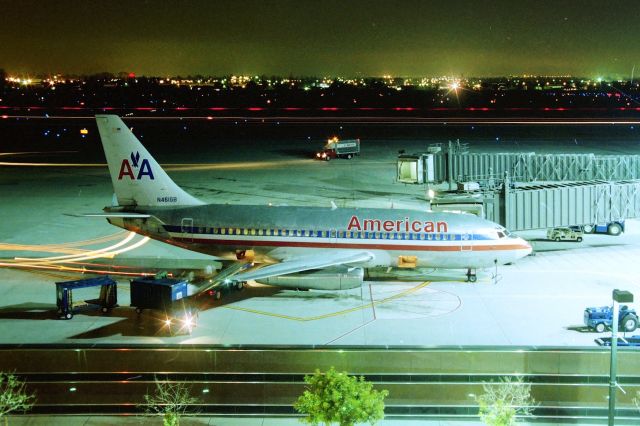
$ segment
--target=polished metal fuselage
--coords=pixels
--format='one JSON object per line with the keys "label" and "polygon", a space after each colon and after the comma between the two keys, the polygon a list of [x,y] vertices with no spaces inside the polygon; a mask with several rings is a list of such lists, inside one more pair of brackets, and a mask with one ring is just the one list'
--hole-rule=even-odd
{"label": "polished metal fuselage", "polygon": [[492,222],[467,214],[425,212],[411,210],[334,208],[236,205],[204,205],[195,207],[127,209],[127,211],[152,215],[148,219],[112,218],[108,220],[113,224],[170,244],[228,259],[237,258],[243,253],[251,252],[257,262],[276,262],[311,254],[319,256],[338,250],[351,252],[366,251],[372,254],[371,260],[357,266],[368,267],[413,265],[418,267],[453,268],[479,268],[512,262],[530,253],[531,246],[521,238],[506,235],[503,227]]}

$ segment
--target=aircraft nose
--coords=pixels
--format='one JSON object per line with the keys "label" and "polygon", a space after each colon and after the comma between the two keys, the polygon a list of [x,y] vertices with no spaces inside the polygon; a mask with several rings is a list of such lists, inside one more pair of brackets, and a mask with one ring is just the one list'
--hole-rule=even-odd
{"label": "aircraft nose", "polygon": [[530,243],[524,239],[519,237],[518,239],[520,244],[523,246],[523,252],[524,252],[522,257],[529,255],[532,251],[532,247]]}

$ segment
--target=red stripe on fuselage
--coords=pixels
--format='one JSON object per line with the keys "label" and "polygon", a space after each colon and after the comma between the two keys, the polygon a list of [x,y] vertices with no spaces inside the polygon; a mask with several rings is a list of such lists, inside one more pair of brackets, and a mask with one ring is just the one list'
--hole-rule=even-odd
{"label": "red stripe on fuselage", "polygon": [[312,248],[356,249],[382,250],[395,251],[401,250],[424,251],[459,251],[463,248],[477,251],[529,250],[528,246],[520,244],[490,245],[464,245],[460,244],[456,245],[407,245],[375,244],[339,243],[329,243],[293,241],[276,241],[254,240],[228,240],[173,237],[173,239],[183,242],[203,244],[246,247],[289,247]]}

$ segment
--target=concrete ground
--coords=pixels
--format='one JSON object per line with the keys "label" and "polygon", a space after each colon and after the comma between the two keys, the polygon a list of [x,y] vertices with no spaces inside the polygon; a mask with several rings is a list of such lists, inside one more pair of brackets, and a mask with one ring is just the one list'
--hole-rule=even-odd
{"label": "concrete ground", "polygon": [[[117,249],[131,249],[110,259],[89,259],[86,264],[70,264],[51,258],[46,265],[30,259],[24,268],[0,268],[0,343],[161,343],[216,344],[479,346],[490,345],[593,346],[596,334],[582,329],[583,308],[609,304],[614,287],[640,294],[640,221],[628,220],[626,233],[619,237],[587,235],[582,243],[564,242],[559,243],[544,241],[544,231],[522,233],[534,246],[535,254],[514,264],[480,272],[477,284],[464,283],[464,271],[427,271],[419,277],[368,281],[363,288],[340,292],[298,292],[250,284],[249,288],[201,311],[194,334],[169,337],[160,335],[156,319],[143,315],[139,319],[129,306],[127,278],[119,279],[119,307],[107,316],[95,311],[84,311],[68,322],[56,319],[54,282],[78,277],[65,267],[110,270],[115,265],[173,265],[177,259],[203,267],[211,258],[153,242],[132,249],[141,239],[137,236]],[[283,141],[280,145],[264,146],[257,142],[239,154],[229,149],[207,148],[198,153],[181,152],[181,159],[192,166],[175,165],[168,154],[156,156],[176,182],[196,196],[213,203],[301,205],[376,206],[424,209],[424,187],[395,183],[395,158],[398,146],[387,146],[383,140],[372,140],[358,159],[327,162],[312,161]],[[102,219],[72,217],[66,214],[98,212],[111,201],[112,189],[106,166],[80,166],[4,167],[0,171],[3,201],[0,235],[0,265],[15,264],[17,258],[71,255],[111,247],[128,236]],[[582,151],[604,153],[635,152],[623,143],[611,143],[609,151],[601,146],[579,146]],[[522,149],[524,147],[483,142],[472,150]],[[408,153],[426,149],[424,141],[403,141]],[[554,152],[562,152],[563,145],[545,142]],[[47,157],[33,154],[29,161],[47,162]],[[569,145],[564,147],[567,153],[578,148]],[[58,162],[78,161],[64,156]],[[25,161],[6,155],[3,160]],[[529,151],[536,145],[531,142],[524,148]]]}

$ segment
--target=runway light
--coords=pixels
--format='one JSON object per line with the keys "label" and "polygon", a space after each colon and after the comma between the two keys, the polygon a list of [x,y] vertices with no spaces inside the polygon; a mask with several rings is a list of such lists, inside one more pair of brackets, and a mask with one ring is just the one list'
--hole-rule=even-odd
{"label": "runway light", "polygon": [[76,392],[77,390],[77,388],[76,387],[73,387],[69,388],[69,391],[72,392]]}

